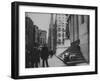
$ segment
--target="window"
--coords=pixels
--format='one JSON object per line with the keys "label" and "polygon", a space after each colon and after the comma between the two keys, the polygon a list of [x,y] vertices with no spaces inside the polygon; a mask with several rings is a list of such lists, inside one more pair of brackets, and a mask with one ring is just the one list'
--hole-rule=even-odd
{"label": "window", "polygon": [[64,32],[65,30],[63,27],[62,31]]}
{"label": "window", "polygon": [[64,21],[62,24],[64,25]]}
{"label": "window", "polygon": [[64,43],[64,39],[63,37],[63,41]]}
{"label": "window", "polygon": [[63,38],[62,44],[64,44],[64,40]]}
{"label": "window", "polygon": [[59,38],[57,43],[60,44],[61,44],[61,40]]}
{"label": "window", "polygon": [[61,37],[61,35],[62,34],[58,33],[58,37]]}
{"label": "window", "polygon": [[62,35],[63,39],[64,37],[64,32]]}
{"label": "window", "polygon": [[62,27],[64,27],[64,24],[62,24]]}
{"label": "window", "polygon": [[58,28],[59,33],[61,30],[61,28]]}
{"label": "window", "polygon": [[60,22],[61,22],[60,18],[59,21]]}
{"label": "window", "polygon": [[59,40],[58,38],[58,42],[61,42],[60,38]]}

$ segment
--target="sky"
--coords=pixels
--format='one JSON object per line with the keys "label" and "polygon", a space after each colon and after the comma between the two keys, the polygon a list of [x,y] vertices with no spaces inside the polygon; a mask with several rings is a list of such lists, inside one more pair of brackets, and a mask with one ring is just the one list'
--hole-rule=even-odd
{"label": "sky", "polygon": [[[34,23],[34,25],[37,25],[39,29],[47,31],[47,41],[48,41],[49,27],[51,19],[51,13],[45,13],[31,12],[26,12],[25,15],[31,18]],[[53,23],[55,20],[55,13],[53,16]]]}
{"label": "sky", "polygon": [[47,35],[48,33],[49,27],[51,15],[48,13],[38,13],[30,12],[25,13],[27,14],[27,16],[31,18],[34,23],[34,25],[37,25],[39,29],[46,30],[47,31]]}

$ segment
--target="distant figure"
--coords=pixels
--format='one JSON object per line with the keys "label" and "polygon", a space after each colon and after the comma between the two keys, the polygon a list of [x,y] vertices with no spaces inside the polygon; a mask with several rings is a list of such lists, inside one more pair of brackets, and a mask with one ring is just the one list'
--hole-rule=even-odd
{"label": "distant figure", "polygon": [[48,47],[44,46],[41,51],[41,53],[42,65],[44,68],[45,66],[49,67],[48,62],[49,52],[48,51]]}
{"label": "distant figure", "polygon": [[52,57],[54,54],[55,53],[51,50],[52,51],[49,51],[50,56],[52,59]]}

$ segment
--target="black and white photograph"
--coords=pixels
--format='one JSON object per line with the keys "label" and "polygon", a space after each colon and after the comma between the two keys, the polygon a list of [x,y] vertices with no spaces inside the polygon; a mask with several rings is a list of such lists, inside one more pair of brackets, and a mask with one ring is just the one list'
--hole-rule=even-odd
{"label": "black and white photograph", "polygon": [[84,15],[70,14],[48,13],[25,12],[25,67],[28,68],[35,68],[52,67],[61,67],[74,66],[89,65],[89,15]]}
{"label": "black and white photograph", "polygon": [[37,3],[17,2],[13,2],[12,5],[12,58],[12,72],[11,70],[12,78],[16,79],[33,78],[49,77],[64,76],[80,75],[91,74],[97,74],[97,23],[97,7],[90,6],[72,5],[51,4],[45,3]]}

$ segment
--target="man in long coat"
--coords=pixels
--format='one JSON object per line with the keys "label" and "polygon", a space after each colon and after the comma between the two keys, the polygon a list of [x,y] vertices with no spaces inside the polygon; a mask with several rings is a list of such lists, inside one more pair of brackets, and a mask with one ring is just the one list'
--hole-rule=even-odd
{"label": "man in long coat", "polygon": [[41,53],[42,65],[44,68],[45,66],[49,67],[48,62],[48,55],[49,57],[48,47],[44,46],[41,51]]}

